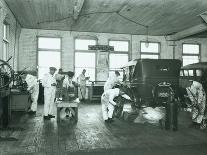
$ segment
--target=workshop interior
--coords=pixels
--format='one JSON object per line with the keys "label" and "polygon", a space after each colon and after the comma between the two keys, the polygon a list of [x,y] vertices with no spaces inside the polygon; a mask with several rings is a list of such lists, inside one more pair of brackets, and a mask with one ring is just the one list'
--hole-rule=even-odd
{"label": "workshop interior", "polygon": [[0,36],[2,40],[0,44],[0,155],[97,155],[116,155],[135,154],[158,155],[162,154],[203,155],[207,153],[207,43],[207,0],[201,0],[76,0],[0,0]]}

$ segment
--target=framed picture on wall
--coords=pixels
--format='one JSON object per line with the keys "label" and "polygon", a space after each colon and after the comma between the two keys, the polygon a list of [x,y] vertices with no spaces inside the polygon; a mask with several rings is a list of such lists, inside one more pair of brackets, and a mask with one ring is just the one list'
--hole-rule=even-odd
{"label": "framed picture on wall", "polygon": [[97,67],[100,68],[108,68],[109,66],[109,52],[105,51],[99,51],[97,54]]}

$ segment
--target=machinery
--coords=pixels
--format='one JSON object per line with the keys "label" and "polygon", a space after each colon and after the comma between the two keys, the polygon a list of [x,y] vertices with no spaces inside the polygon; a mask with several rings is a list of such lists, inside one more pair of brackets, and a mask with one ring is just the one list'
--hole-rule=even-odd
{"label": "machinery", "polygon": [[[11,113],[10,100],[11,88],[15,88],[26,87],[20,82],[21,80],[21,76],[20,78],[19,74],[15,74],[14,70],[12,68],[9,64],[8,61],[13,57],[11,57],[6,61],[0,59],[0,130],[13,130],[11,131],[18,130],[22,130],[22,128],[10,128],[8,127],[10,119],[11,119]],[[0,135],[0,141],[15,141],[18,139],[11,137],[1,137]],[[15,86],[14,84],[16,83],[17,85]],[[21,83],[22,84],[17,84],[17,83]],[[20,92],[22,90],[21,88]]]}

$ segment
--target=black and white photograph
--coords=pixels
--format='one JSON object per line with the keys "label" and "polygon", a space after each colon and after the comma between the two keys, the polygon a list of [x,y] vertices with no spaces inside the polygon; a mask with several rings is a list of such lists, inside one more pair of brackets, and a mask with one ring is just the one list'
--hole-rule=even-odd
{"label": "black and white photograph", "polygon": [[0,51],[0,155],[207,155],[207,0],[0,0]]}

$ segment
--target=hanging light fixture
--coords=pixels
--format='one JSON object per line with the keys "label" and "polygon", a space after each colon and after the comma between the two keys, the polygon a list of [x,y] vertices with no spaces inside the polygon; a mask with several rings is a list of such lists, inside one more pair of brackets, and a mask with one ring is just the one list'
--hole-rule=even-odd
{"label": "hanging light fixture", "polygon": [[148,37],[149,33],[148,35],[149,27],[150,26],[146,26],[147,33],[146,34],[146,38],[145,47],[148,48],[149,46],[149,38]]}

